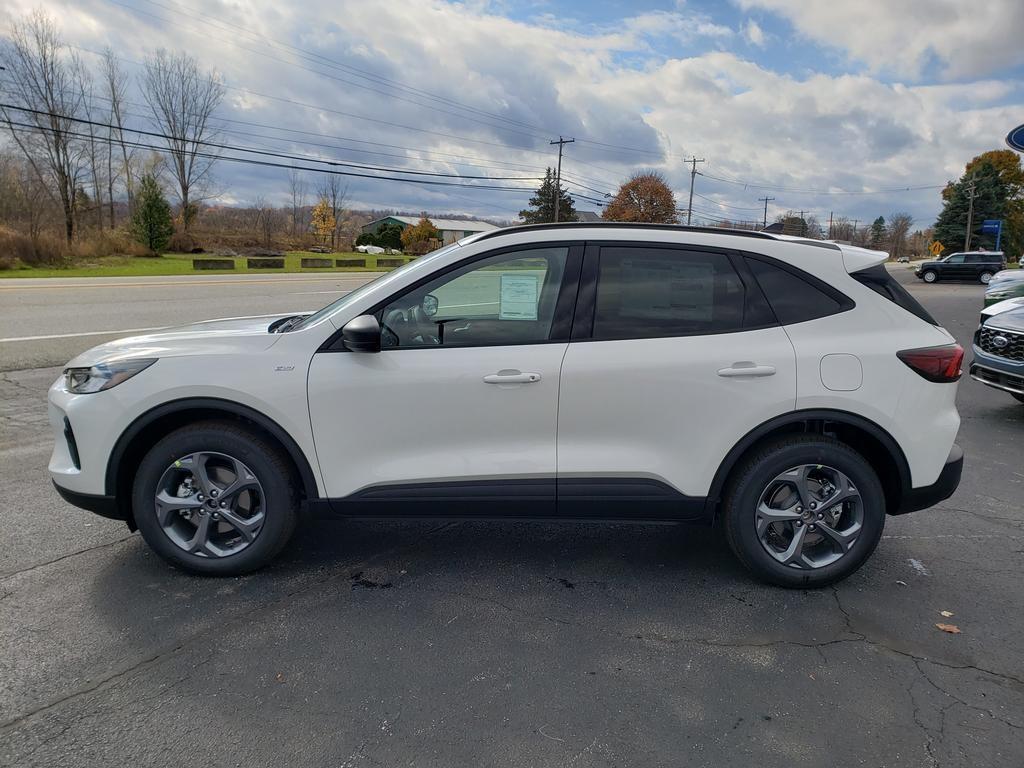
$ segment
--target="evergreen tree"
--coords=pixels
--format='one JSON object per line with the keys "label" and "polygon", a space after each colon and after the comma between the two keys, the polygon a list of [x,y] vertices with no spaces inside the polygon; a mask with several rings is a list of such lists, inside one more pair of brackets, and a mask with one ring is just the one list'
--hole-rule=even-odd
{"label": "evergreen tree", "polygon": [[962,249],[965,243],[968,212],[970,208],[970,185],[973,181],[975,194],[972,221],[971,248],[995,248],[995,235],[981,235],[981,223],[987,219],[1005,219],[1010,207],[1010,189],[1001,176],[998,168],[988,159],[975,158],[970,165],[970,171],[965,173],[955,184],[950,184],[943,190],[944,206],[935,224],[935,238],[945,246],[947,253]]}
{"label": "evergreen tree", "polygon": [[397,250],[401,250],[403,246],[402,239],[403,226],[398,223],[384,223],[376,230],[376,245],[386,248]]}
{"label": "evergreen tree", "polygon": [[[545,178],[529,202],[533,209],[525,209],[520,212],[520,216],[526,224],[555,222],[554,208],[556,193],[556,177],[553,168],[547,168]],[[559,221],[577,221],[577,215],[571,198],[565,188],[559,188],[557,193],[559,197]]]}
{"label": "evergreen tree", "polygon": [[880,248],[884,245],[886,238],[886,223],[883,216],[879,216],[872,224],[870,228],[869,242],[871,249],[876,249]]}
{"label": "evergreen tree", "polygon": [[157,254],[167,247],[174,230],[170,206],[153,174],[146,174],[142,178],[135,197],[135,204],[130,223],[130,229],[135,239],[152,253]]}

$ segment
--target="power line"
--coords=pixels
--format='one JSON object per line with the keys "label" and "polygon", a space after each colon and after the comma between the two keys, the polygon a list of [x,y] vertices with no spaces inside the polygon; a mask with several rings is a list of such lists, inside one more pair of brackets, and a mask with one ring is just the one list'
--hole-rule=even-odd
{"label": "power line", "polygon": [[[195,15],[176,10],[153,0],[142,0],[150,4],[181,15],[208,26],[214,23],[222,27],[227,26],[269,42],[279,50],[283,47],[307,61],[337,69],[392,88],[405,90],[416,95],[450,105],[464,111],[529,128],[532,133],[506,128],[465,115],[460,115],[444,109],[370,87],[366,85],[330,75],[240,44],[234,40],[221,38],[192,29],[188,30],[221,42],[225,42],[250,52],[297,68],[386,96],[473,121],[492,128],[516,133],[536,139],[551,131],[545,128],[466,105],[466,104],[391,80],[342,63],[324,56],[274,39],[236,24],[199,12],[193,12],[210,21],[203,21]],[[672,156],[662,150],[652,150],[581,138],[579,142],[623,153],[635,153],[666,157]],[[118,0],[107,0],[113,4],[172,25],[190,29],[178,22],[140,9]],[[188,7],[176,3],[180,7]]]}
{"label": "power line", "polygon": [[[442,181],[421,178],[413,179],[362,173],[289,164],[197,151],[188,153],[203,158],[266,167],[271,167],[353,177],[407,183],[451,187],[463,187],[481,190],[528,192],[530,188]],[[54,129],[31,124],[12,121],[8,119],[4,121],[12,131],[17,127],[20,133],[55,133]],[[118,139],[68,131],[59,131],[67,136],[92,140],[107,144],[120,144]],[[123,143],[128,146],[170,154],[174,153],[168,147],[128,140]]]}
{"label": "power line", "polygon": [[702,173],[706,178],[747,188],[820,195],[833,195],[868,196],[895,192],[916,191],[945,188],[945,185],[925,185],[887,188],[871,191],[826,190],[807,188],[798,188],[767,184],[761,184],[716,176],[709,173]]}
{"label": "power line", "polygon": [[[412,175],[502,181],[539,181],[540,177],[526,177],[474,176],[410,170],[380,166],[374,166],[312,157],[308,155],[298,155],[243,147],[196,139],[186,139],[186,144],[201,145],[213,148],[244,152],[283,159],[317,162],[332,166],[357,168],[363,170],[374,170]],[[11,109],[32,114],[62,119],[91,126],[121,130],[140,135],[169,140],[180,140],[180,137],[174,137],[163,133],[131,128],[22,107],[0,102],[0,109]]]}

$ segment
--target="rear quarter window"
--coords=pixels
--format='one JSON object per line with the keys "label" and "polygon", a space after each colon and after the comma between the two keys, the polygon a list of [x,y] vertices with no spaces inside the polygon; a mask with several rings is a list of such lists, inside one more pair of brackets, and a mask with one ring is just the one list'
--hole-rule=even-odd
{"label": "rear quarter window", "polygon": [[939,325],[936,321],[924,307],[881,265],[879,265],[852,273],[850,277],[928,323],[934,325]]}
{"label": "rear quarter window", "polygon": [[761,288],[780,324],[789,325],[832,315],[851,309],[854,305],[852,300],[819,280],[799,270],[757,257],[746,257],[747,264]]}

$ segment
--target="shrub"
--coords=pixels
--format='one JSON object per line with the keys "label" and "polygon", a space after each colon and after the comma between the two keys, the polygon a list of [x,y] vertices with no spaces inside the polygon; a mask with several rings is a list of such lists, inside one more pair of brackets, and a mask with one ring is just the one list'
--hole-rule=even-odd
{"label": "shrub", "polygon": [[198,241],[191,234],[181,231],[175,231],[168,240],[166,247],[168,251],[176,253],[191,253],[195,248],[199,247]]}
{"label": "shrub", "polygon": [[40,236],[34,239],[24,234],[0,227],[0,254],[9,262],[19,261],[27,266],[60,266],[66,262],[67,253],[63,241],[47,236]]}
{"label": "shrub", "polygon": [[365,245],[381,246],[377,236],[375,233],[362,233],[356,238],[355,243],[356,246]]}

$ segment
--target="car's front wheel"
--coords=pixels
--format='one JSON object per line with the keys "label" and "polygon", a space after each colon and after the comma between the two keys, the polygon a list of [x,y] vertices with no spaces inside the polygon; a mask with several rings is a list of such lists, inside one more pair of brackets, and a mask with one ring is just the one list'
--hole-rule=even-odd
{"label": "car's front wheel", "polygon": [[758,578],[780,586],[802,588],[822,587],[842,579],[856,571],[874,550],[884,527],[885,497],[876,473],[861,455],[844,444],[828,437],[803,435],[786,438],[759,449],[737,469],[728,488],[724,503],[724,525],[729,544],[740,561]]}
{"label": "car's front wheel", "polygon": [[928,270],[923,273],[922,278],[926,283],[933,283],[937,281],[938,277],[936,272],[932,270]]}
{"label": "car's front wheel", "polygon": [[993,273],[990,271],[984,271],[979,274],[978,280],[981,284],[988,285],[993,277]]}
{"label": "car's front wheel", "polygon": [[239,575],[260,568],[276,556],[292,535],[296,522],[295,493],[288,464],[277,448],[253,433],[228,422],[206,421],[179,428],[157,443],[141,461],[133,486],[133,508],[136,524],[149,546],[167,561],[189,572],[211,575]]}

